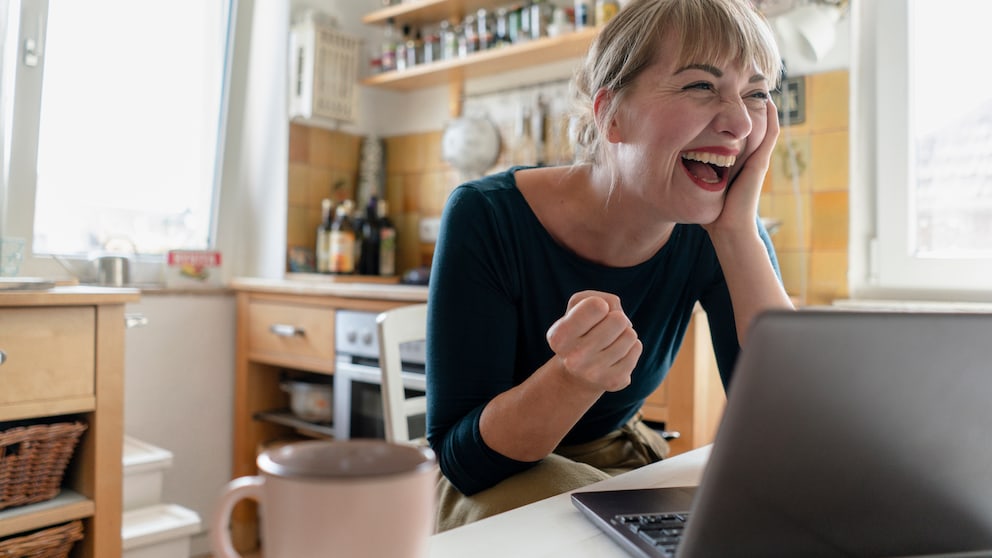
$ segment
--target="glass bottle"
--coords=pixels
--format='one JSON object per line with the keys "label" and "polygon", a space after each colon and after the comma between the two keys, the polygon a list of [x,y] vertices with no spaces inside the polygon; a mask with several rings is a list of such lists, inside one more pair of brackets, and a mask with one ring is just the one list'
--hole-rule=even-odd
{"label": "glass bottle", "polygon": [[440,60],[450,60],[456,58],[458,53],[458,40],[456,32],[449,21],[445,20],[440,22]]}
{"label": "glass bottle", "polygon": [[408,24],[403,27],[403,33],[396,45],[395,56],[396,70],[406,70],[409,66],[409,57],[407,53],[408,48],[413,45],[410,36],[411,28]]}
{"label": "glass bottle", "polygon": [[514,150],[513,160],[515,165],[534,165],[536,161],[536,146],[532,131],[532,116],[530,107],[524,105],[520,111],[517,123],[516,132],[516,139],[517,143]]}
{"label": "glass bottle", "polygon": [[494,38],[494,45],[498,47],[501,46],[509,45],[511,42],[509,31],[509,18],[508,11],[506,7],[497,8],[496,18],[496,22]]}
{"label": "glass bottle", "polygon": [[463,57],[478,51],[479,39],[476,26],[476,20],[474,15],[469,15],[464,18],[461,26],[462,30],[462,34],[460,38],[459,49],[459,56]]}
{"label": "glass bottle", "polygon": [[397,69],[396,60],[396,50],[399,40],[397,30],[396,31],[394,20],[390,18],[383,30],[383,36],[381,46],[381,70],[384,72],[392,71]]}
{"label": "glass bottle", "polygon": [[548,10],[549,5],[543,0],[533,0],[530,6],[530,38],[537,39],[547,36],[547,26],[549,17]]}
{"label": "glass bottle", "polygon": [[315,254],[316,269],[318,273],[329,273],[329,243],[330,235],[333,219],[333,203],[331,199],[325,198],[321,202],[322,214],[322,222],[317,226]]}
{"label": "glass bottle", "polygon": [[581,29],[593,26],[593,9],[591,0],[575,0],[574,13],[574,24],[576,29]]}
{"label": "glass bottle", "polygon": [[356,237],[350,214],[351,201],[345,201],[337,206],[329,237],[329,272],[335,274],[353,274],[355,270],[355,243]]}
{"label": "glass bottle", "polygon": [[378,212],[378,201],[376,196],[371,196],[365,210],[365,216],[362,228],[361,241],[361,258],[359,262],[359,273],[363,275],[379,275],[379,264],[381,239]]}
{"label": "glass bottle", "polygon": [[493,28],[488,11],[484,8],[480,8],[476,14],[477,34],[478,50],[485,50],[494,47]]}
{"label": "glass bottle", "polygon": [[379,255],[378,274],[382,276],[392,276],[396,274],[396,247],[397,233],[395,228],[388,216],[388,205],[386,200],[382,199],[377,201],[377,207],[376,211],[377,215],[379,232]]}

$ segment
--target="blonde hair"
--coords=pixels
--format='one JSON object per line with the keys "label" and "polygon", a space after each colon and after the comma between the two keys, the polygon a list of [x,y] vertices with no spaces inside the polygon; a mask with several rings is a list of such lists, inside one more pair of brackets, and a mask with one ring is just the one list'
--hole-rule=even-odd
{"label": "blonde hair", "polygon": [[[771,30],[763,16],[754,9],[747,0],[633,0],[604,26],[591,46],[583,63],[572,82],[575,110],[575,133],[578,149],[576,163],[596,163],[602,160],[604,127],[614,118],[631,85],[642,71],[656,60],[663,39],[672,37],[677,50],[663,55],[674,56],[679,67],[692,63],[715,63],[734,62],[745,68],[755,65],[770,81],[773,88],[778,86],[782,65],[780,55]],[[598,123],[593,108],[595,95],[602,88],[612,93]]]}

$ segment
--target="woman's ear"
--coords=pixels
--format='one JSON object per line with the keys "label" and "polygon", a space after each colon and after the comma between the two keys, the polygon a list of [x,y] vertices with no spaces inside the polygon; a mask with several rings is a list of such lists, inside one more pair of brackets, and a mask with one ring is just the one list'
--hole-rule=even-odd
{"label": "woman's ear", "polygon": [[[611,143],[615,143],[619,142],[621,138],[616,116],[616,112],[610,113],[609,109],[612,104],[614,92],[601,87],[596,93],[593,100],[593,106],[596,124],[605,140]],[[609,117],[609,121],[604,120]]]}

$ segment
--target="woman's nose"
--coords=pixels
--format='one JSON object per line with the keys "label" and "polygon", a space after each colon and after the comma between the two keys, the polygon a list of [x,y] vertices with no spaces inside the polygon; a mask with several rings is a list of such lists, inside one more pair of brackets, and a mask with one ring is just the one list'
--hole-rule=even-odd
{"label": "woman's nose", "polygon": [[722,101],[721,109],[715,120],[715,124],[718,128],[718,132],[728,134],[735,138],[741,139],[747,137],[750,133],[752,129],[752,120],[747,108],[742,99],[726,99]]}

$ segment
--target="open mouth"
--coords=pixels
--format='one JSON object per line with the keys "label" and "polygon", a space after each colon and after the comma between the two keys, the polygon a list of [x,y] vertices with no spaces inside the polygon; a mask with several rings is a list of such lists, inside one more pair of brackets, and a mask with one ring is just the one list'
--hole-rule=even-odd
{"label": "open mouth", "polygon": [[736,161],[736,157],[731,155],[720,155],[711,153],[695,151],[686,151],[681,157],[683,165],[689,174],[698,182],[713,186],[722,184],[726,178],[730,169]]}

